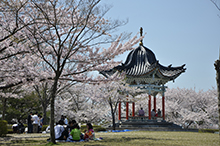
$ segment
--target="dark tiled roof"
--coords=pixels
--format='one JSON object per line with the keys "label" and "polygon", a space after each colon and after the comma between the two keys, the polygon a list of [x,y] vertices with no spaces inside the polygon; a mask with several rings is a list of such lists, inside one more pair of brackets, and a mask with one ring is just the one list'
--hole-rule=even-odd
{"label": "dark tiled roof", "polygon": [[108,71],[104,71],[100,72],[102,74],[107,77],[115,73],[113,72],[120,71],[125,71],[127,76],[134,77],[149,76],[153,74],[157,76],[159,78],[167,80],[173,80],[179,76],[183,71],[184,73],[186,69],[184,68],[185,64],[181,66],[177,67],[171,67],[171,65],[167,67],[164,66],[159,63],[159,61],[157,61],[155,56],[153,52],[149,49],[141,45],[139,47],[134,50],[131,51],[127,57],[126,61],[120,65],[119,65]]}
{"label": "dark tiled roof", "polygon": [[153,52],[147,48],[142,46],[140,46],[134,50],[131,51],[128,56],[124,64],[122,62],[122,65],[116,66],[114,69],[121,71],[126,71],[127,76],[128,75],[135,76],[139,76],[145,74],[154,68],[153,66],[157,61],[155,56]]}

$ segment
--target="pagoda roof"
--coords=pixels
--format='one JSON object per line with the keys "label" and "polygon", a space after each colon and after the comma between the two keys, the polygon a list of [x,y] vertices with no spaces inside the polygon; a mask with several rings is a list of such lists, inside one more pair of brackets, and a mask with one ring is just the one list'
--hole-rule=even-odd
{"label": "pagoda roof", "polygon": [[184,68],[185,64],[182,65],[177,67],[172,67],[172,65],[166,66],[161,65],[158,60],[156,60],[155,54],[149,49],[148,48],[143,46],[144,45],[138,45],[140,46],[133,50],[129,53],[125,62],[107,71],[101,71],[100,73],[103,75],[108,78],[108,77],[112,75],[117,71],[121,72],[123,71],[125,72],[127,77],[130,78],[143,78],[156,78],[155,82],[147,80],[146,79],[145,83],[156,84],[164,84],[169,81],[176,79],[181,73],[185,72],[186,68]]}

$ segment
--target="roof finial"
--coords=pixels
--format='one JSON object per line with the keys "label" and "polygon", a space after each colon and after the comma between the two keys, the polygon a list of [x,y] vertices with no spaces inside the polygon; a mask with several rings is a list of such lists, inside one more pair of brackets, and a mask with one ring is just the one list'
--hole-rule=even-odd
{"label": "roof finial", "polygon": [[[140,36],[142,36],[143,32],[143,28],[141,26],[140,31]],[[143,46],[143,40],[141,40],[139,44],[139,45]]]}

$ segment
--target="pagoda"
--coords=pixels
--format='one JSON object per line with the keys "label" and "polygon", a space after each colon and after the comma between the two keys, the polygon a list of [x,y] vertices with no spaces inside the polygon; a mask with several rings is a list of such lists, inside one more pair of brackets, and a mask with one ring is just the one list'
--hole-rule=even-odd
{"label": "pagoda", "polygon": [[[164,93],[166,88],[165,84],[170,81],[173,81],[184,72],[185,72],[186,68],[184,68],[185,64],[176,67],[172,67],[172,65],[166,66],[161,65],[157,59],[156,58],[155,54],[148,48],[143,45],[143,41],[141,40],[138,47],[129,53],[125,62],[109,70],[105,71],[101,71],[100,74],[101,74],[108,78],[110,76],[111,76],[117,72],[125,72],[126,76],[126,81],[130,86],[134,86],[142,89],[146,92],[147,92],[149,97],[148,100],[148,114],[147,119],[151,121],[151,98],[153,97],[154,101],[153,102],[153,108],[156,113],[156,96],[159,92],[162,96],[162,117],[164,121],[165,119],[165,98]],[[136,119],[131,117],[136,117],[135,114],[135,102],[132,102],[132,115],[129,119]],[[129,106],[127,105],[131,102],[126,102],[126,119],[129,120],[128,108]],[[121,120],[121,104],[120,102],[118,107],[119,107],[118,111],[119,115],[118,119]],[[142,35],[142,29],[141,27],[140,31],[141,37]]]}

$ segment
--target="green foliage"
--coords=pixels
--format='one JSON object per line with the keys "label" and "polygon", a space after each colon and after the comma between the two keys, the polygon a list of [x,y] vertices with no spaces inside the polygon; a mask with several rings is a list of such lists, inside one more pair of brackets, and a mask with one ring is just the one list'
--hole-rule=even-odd
{"label": "green foliage", "polygon": [[[96,132],[102,131],[106,131],[106,128],[104,128],[99,125],[93,125],[93,130]],[[81,127],[81,131],[84,132],[84,130],[88,130],[87,129],[86,125],[82,125]]]}
{"label": "green foliage", "polygon": [[5,119],[6,120],[10,123],[12,122],[12,119],[16,119],[25,122],[31,110],[32,112],[39,111],[37,112],[41,111],[41,106],[39,101],[34,93],[29,94],[31,95],[26,95],[25,97],[20,99],[14,98],[9,98],[7,101],[7,108],[6,112]]}
{"label": "green foliage", "polygon": [[83,130],[87,130],[87,129],[86,125],[81,125],[80,129],[82,133],[83,132],[85,131]]}
{"label": "green foliage", "polygon": [[106,131],[106,128],[102,127],[101,127],[94,128],[94,131],[97,132],[102,131]]}
{"label": "green foliage", "polygon": [[199,129],[199,132],[202,133],[214,133],[220,131],[217,129]]}
{"label": "green foliage", "polygon": [[8,132],[7,121],[3,120],[0,120],[0,137],[5,136],[6,136],[6,135]]}
{"label": "green foliage", "polygon": [[12,129],[12,124],[7,124],[7,129]]}
{"label": "green foliage", "polygon": [[8,134],[13,134],[13,132],[14,134],[13,129],[6,129],[8,130]]}
{"label": "green foliage", "polygon": [[46,131],[46,128],[50,125],[43,125],[41,131]]}
{"label": "green foliage", "polygon": [[7,126],[8,134],[12,134],[13,133],[12,124],[7,124]]}
{"label": "green foliage", "polygon": [[[46,113],[46,123],[43,124],[47,125],[46,124],[48,125],[50,121],[50,115],[51,113],[49,109]],[[44,121],[45,123],[45,118]],[[43,116],[43,115],[42,114],[42,116]]]}

